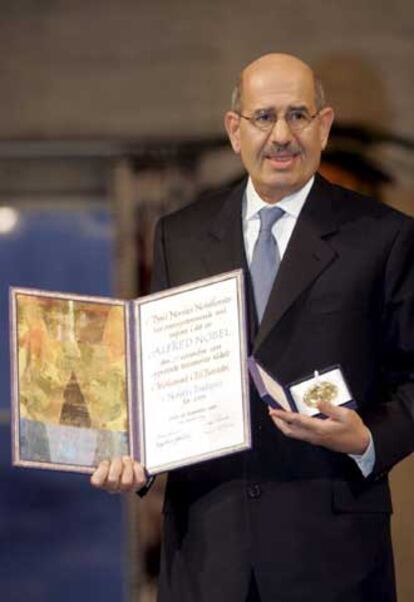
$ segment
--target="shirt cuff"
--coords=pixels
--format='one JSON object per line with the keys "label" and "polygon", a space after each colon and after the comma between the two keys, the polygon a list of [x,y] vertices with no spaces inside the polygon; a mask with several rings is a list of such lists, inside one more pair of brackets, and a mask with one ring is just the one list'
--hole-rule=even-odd
{"label": "shirt cuff", "polygon": [[350,458],[351,458],[355,461],[364,477],[368,477],[372,473],[374,466],[376,457],[375,456],[375,449],[373,440],[371,432],[369,430],[369,435],[370,439],[369,444],[366,450],[363,454],[348,454]]}

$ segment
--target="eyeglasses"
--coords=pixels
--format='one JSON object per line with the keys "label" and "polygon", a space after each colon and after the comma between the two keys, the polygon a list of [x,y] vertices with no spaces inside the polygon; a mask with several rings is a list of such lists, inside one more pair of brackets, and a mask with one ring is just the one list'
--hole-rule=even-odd
{"label": "eyeglasses", "polygon": [[[319,114],[320,110],[312,115],[305,109],[291,109],[286,112],[283,118],[291,131],[296,133],[301,131],[308,127]],[[279,119],[280,118],[274,110],[268,109],[265,109],[254,112],[253,115],[249,116],[237,113],[240,117],[249,121],[256,128],[264,132],[268,132],[272,130]]]}

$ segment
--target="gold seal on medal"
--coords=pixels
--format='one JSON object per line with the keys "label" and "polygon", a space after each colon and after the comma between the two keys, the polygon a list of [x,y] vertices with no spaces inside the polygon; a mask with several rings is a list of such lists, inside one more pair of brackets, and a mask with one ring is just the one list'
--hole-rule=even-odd
{"label": "gold seal on medal", "polygon": [[338,393],[338,387],[334,383],[327,381],[321,381],[311,386],[310,386],[304,394],[303,399],[304,403],[310,407],[314,408],[317,407],[318,402],[323,401],[332,402],[337,397]]}

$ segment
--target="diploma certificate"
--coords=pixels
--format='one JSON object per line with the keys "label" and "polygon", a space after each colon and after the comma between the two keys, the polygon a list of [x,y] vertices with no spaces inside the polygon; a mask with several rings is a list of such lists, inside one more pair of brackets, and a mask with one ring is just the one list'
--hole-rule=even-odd
{"label": "diploma certificate", "polygon": [[11,310],[13,460],[16,465],[91,473],[100,460],[120,455],[131,455],[142,463],[150,475],[250,448],[251,441],[248,396],[243,276],[240,269],[131,301],[63,294],[32,289],[12,288],[10,294]]}

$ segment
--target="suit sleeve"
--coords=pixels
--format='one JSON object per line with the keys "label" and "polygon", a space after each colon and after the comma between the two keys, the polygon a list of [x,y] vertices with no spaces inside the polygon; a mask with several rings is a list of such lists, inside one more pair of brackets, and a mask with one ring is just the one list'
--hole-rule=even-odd
{"label": "suit sleeve", "polygon": [[169,283],[167,263],[165,251],[164,230],[164,220],[162,217],[158,222],[156,226],[154,238],[153,265],[151,283],[151,292],[154,293],[165,289],[169,287]]}
{"label": "suit sleeve", "polygon": [[365,421],[373,436],[376,458],[374,469],[374,476],[381,477],[395,464],[414,450],[414,220],[404,220],[404,224],[396,237],[387,262],[384,278],[384,298],[383,335],[384,346],[382,356],[382,378],[386,392],[384,403],[380,403],[365,417]]}
{"label": "suit sleeve", "polygon": [[[151,282],[151,292],[154,293],[162,290],[168,288],[168,284],[167,265],[165,257],[164,246],[163,221],[161,218],[157,224],[155,231],[154,239],[153,266]],[[156,477],[151,475],[147,474],[147,480],[144,486],[136,492],[139,497],[144,497],[152,487]]]}

